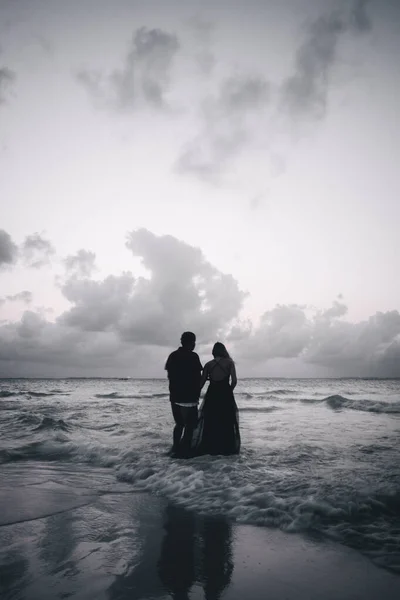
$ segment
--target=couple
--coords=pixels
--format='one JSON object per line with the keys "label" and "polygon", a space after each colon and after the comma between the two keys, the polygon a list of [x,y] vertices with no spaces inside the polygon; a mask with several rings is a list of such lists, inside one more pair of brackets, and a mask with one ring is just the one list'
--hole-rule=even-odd
{"label": "couple", "polygon": [[[165,365],[168,375],[171,406],[175,423],[171,456],[187,457],[203,454],[238,454],[240,449],[240,437],[238,421],[238,411],[233,393],[237,382],[235,366],[224,345],[218,341],[214,346],[212,352],[214,358],[202,367],[198,354],[194,352],[197,337],[191,332],[184,332],[181,337],[181,347],[170,354]],[[198,405],[200,392],[208,379],[210,383],[198,416]]]}

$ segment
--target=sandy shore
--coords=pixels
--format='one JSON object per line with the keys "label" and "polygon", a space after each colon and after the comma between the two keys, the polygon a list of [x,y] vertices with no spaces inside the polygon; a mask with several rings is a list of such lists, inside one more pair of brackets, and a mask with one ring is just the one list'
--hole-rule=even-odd
{"label": "sandy shore", "polygon": [[15,599],[40,600],[64,598],[102,600],[172,598],[179,600],[191,599],[262,600],[373,600],[377,599],[396,600],[400,597],[400,577],[376,567],[366,558],[356,552],[331,543],[311,540],[296,534],[285,534],[279,531],[231,524],[221,519],[202,517],[170,505],[158,498],[132,493],[128,485],[110,486],[108,480],[97,482],[96,492],[77,486],[76,490],[49,479],[42,483],[38,481],[25,485],[17,485],[0,491],[0,595],[2,600]]}

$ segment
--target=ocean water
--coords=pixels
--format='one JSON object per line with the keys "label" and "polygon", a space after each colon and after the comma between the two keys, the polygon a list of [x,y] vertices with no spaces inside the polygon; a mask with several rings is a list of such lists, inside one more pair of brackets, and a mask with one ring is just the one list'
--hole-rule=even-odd
{"label": "ocean water", "polygon": [[[332,379],[328,380],[286,379],[249,379],[240,381],[235,391],[240,417],[242,452],[236,457],[199,457],[187,460],[171,459],[165,455],[171,445],[173,421],[170,410],[167,380],[70,379],[60,380],[0,380],[0,525],[18,524],[84,505],[96,496],[116,490],[149,492],[204,515],[220,514],[236,522],[276,528],[298,535],[304,533],[335,540],[368,556],[375,564],[400,574],[400,380]],[[54,505],[35,501],[35,486],[38,482],[51,486],[64,486],[63,502]],[[25,504],[10,502],[8,492],[23,484]]]}

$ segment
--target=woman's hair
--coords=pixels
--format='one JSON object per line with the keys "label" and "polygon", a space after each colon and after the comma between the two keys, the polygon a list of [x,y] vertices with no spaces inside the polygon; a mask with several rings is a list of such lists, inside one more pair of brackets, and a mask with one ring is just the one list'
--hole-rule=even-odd
{"label": "woman's hair", "polygon": [[225,345],[220,342],[216,342],[213,347],[212,352],[213,356],[216,357],[227,358],[231,358],[225,346]]}

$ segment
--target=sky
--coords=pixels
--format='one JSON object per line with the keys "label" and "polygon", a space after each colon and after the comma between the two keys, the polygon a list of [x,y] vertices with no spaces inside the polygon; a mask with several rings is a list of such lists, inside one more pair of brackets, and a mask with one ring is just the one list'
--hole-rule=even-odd
{"label": "sky", "polygon": [[400,146],[400,66],[400,4],[395,0],[134,1],[130,0],[0,0],[0,377],[65,377],[70,376],[163,377],[165,357],[178,346],[182,331],[195,331],[201,361],[210,360],[213,342],[223,341],[235,360],[239,377],[400,377],[400,201],[400,181],[396,173]]}

